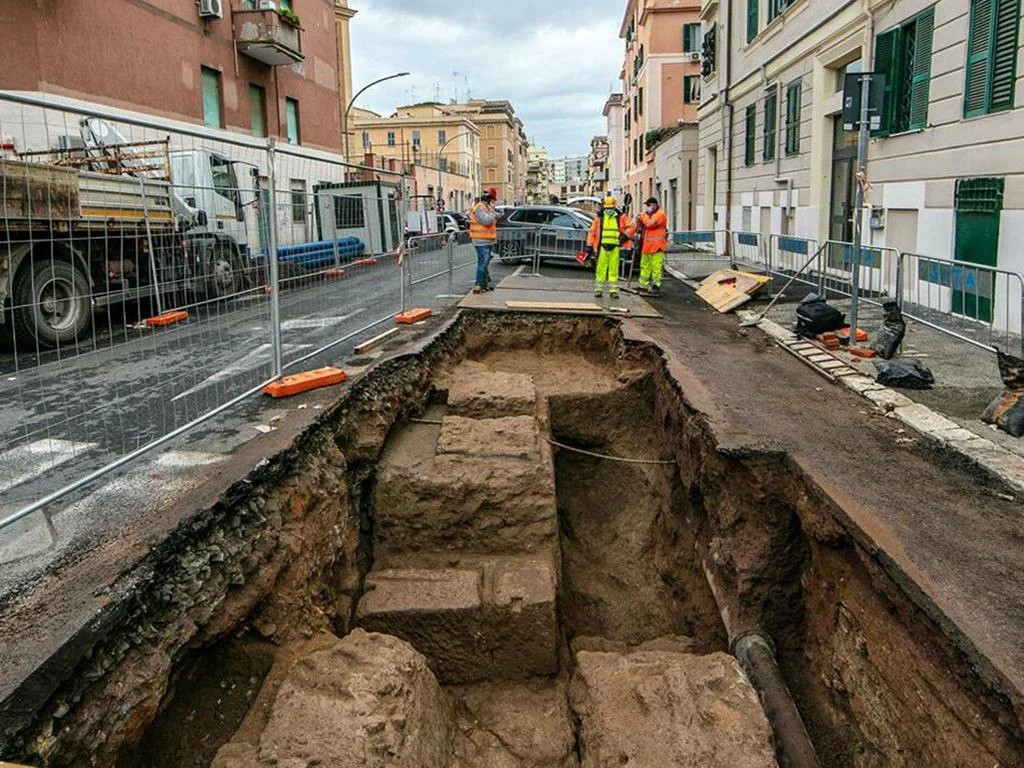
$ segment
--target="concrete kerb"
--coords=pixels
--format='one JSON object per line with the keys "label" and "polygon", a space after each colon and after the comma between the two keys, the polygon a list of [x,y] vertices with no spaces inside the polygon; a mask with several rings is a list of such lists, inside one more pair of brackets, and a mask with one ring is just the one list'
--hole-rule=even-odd
{"label": "concrete kerb", "polygon": [[[961,427],[955,422],[926,406],[915,402],[902,393],[877,383],[865,375],[838,378],[842,385],[869,400],[886,414],[896,418],[925,437],[935,441],[997,477],[1019,493],[1024,493],[1024,462],[1016,455],[1000,446]],[[772,321],[763,319],[756,326],[780,343],[792,337],[792,332]],[[736,313],[741,320],[756,318],[757,313],[742,310]],[[673,275],[690,286],[693,282],[679,273]],[[841,359],[823,350],[822,354],[828,354],[842,363]]]}

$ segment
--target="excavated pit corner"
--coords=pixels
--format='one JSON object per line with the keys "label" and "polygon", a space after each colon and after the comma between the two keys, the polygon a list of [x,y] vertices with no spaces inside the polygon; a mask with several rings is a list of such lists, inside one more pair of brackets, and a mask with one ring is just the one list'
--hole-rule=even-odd
{"label": "excavated pit corner", "polygon": [[837,504],[785,456],[755,450],[720,452],[712,424],[690,404],[658,347],[627,337],[613,320],[464,313],[416,353],[385,362],[361,380],[289,449],[228,491],[216,506],[196,514],[122,578],[102,632],[75,640],[84,650],[77,664],[42,669],[37,679],[3,703],[0,757],[45,766],[113,765],[123,768],[410,765],[425,768],[592,768],[619,764],[748,768],[776,766],[773,734],[758,698],[729,648],[730,634],[755,628],[773,638],[782,672],[824,765],[851,768],[1024,766],[1020,693],[978,667],[976,653],[936,618],[891,560],[864,546]]}

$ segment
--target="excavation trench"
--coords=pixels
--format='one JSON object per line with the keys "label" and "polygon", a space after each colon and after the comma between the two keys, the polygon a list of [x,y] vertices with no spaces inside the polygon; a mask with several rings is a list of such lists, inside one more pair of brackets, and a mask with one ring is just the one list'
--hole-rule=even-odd
{"label": "excavation trench", "polygon": [[611,766],[775,766],[777,740],[754,690],[729,651],[730,638],[751,630],[771,638],[779,668],[823,765],[853,768],[1024,765],[1019,702],[970,663],[963,649],[936,625],[885,564],[840,523],[834,502],[782,455],[722,453],[707,419],[690,407],[656,346],[625,340],[619,325],[601,320],[470,315],[460,317],[419,353],[385,363],[365,378],[296,444],[155,550],[112,626],[47,699],[6,736],[1,754],[49,766],[202,767],[409,765],[427,768],[557,768]]}

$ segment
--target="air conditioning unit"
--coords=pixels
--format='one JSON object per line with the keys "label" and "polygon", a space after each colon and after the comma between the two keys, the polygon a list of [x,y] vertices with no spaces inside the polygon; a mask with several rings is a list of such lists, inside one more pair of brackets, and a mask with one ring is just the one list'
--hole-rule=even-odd
{"label": "air conditioning unit", "polygon": [[223,18],[223,9],[222,0],[198,0],[199,10],[200,17],[207,18]]}
{"label": "air conditioning unit", "polygon": [[257,0],[257,10],[264,11],[275,11],[277,8],[276,4],[276,0]]}
{"label": "air conditioning unit", "polygon": [[688,55],[689,60],[693,62],[697,62],[701,61],[702,56],[700,52],[690,52],[686,55]]}

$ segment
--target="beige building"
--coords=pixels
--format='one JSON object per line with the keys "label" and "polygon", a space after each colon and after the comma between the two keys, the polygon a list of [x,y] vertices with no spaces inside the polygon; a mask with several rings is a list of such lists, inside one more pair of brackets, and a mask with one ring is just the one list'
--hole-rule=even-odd
{"label": "beige building", "polygon": [[353,109],[350,118],[353,135],[352,142],[363,156],[371,155],[378,160],[397,160],[408,170],[415,183],[414,195],[436,199],[442,196],[447,210],[465,210],[471,206],[481,187],[480,132],[476,124],[460,114],[451,114],[446,106],[434,103],[400,106],[392,116],[384,117],[364,109]]}
{"label": "beige building", "polygon": [[638,202],[655,192],[654,166],[646,144],[655,142],[659,134],[650,132],[673,128],[681,121],[696,121],[700,87],[700,0],[628,0],[619,35],[625,42],[624,64],[620,75],[623,86],[623,192],[633,194],[635,212]]}
{"label": "beige building", "polygon": [[617,198],[621,197],[623,193],[625,154],[624,118],[623,97],[622,93],[615,93],[610,95],[604,107],[603,111],[607,124],[608,154],[609,152],[608,169],[609,178],[606,187]]}
{"label": "beige building", "polygon": [[[848,241],[853,237],[856,135],[843,130],[841,115],[844,74],[868,70],[886,73],[888,80],[881,130],[874,133],[868,148],[868,198],[863,222],[865,242],[944,259],[989,264],[1019,273],[1024,267],[1024,112],[1024,72],[1021,63],[1021,0],[851,0],[828,3],[763,0],[735,3],[708,0],[703,7],[703,22],[716,51],[703,82],[700,112],[700,227]],[[1014,302],[995,296],[977,314],[1005,322]],[[947,296],[939,310],[951,311]]]}
{"label": "beige building", "polygon": [[651,163],[654,167],[655,188],[654,192],[667,216],[669,231],[675,232],[695,229],[697,196],[698,149],[698,127],[696,123],[688,123],[669,131],[650,150]]}
{"label": "beige building", "polygon": [[527,171],[525,195],[525,203],[546,204],[550,201],[551,169],[547,151],[544,147],[534,146],[529,146],[527,150]]}
{"label": "beige building", "polygon": [[587,194],[595,196],[604,196],[609,190],[609,142],[607,136],[597,136],[592,138],[588,159]]}
{"label": "beige building", "polygon": [[527,157],[528,142],[522,121],[517,117],[510,102],[502,100],[487,100],[477,99],[461,104],[447,105],[443,108],[450,114],[465,117],[477,126],[480,136],[481,186],[497,188],[499,202],[510,204],[522,202],[526,197]]}

